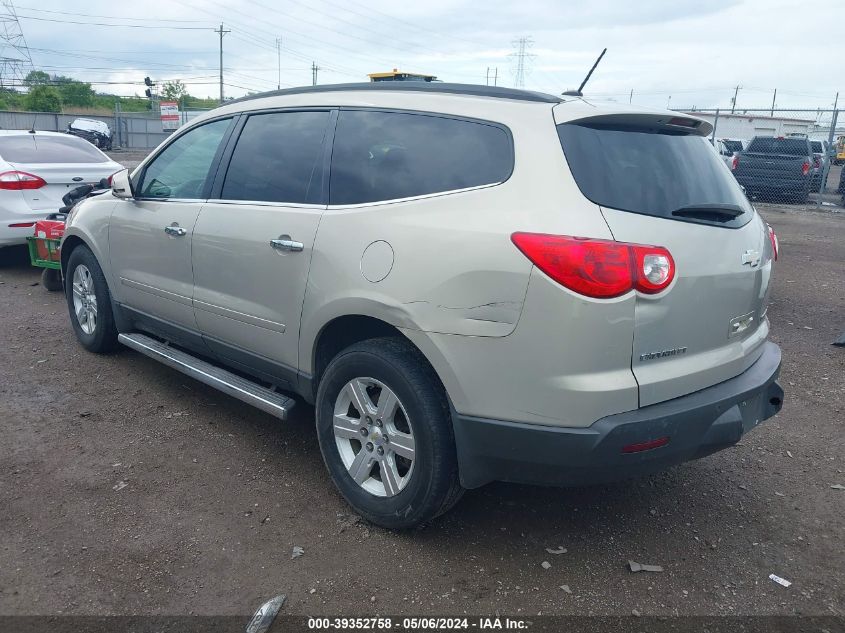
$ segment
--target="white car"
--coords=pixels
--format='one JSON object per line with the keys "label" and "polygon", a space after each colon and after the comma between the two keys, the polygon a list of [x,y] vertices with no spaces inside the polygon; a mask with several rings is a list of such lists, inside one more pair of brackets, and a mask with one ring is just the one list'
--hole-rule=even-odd
{"label": "white car", "polygon": [[26,243],[26,237],[33,234],[33,227],[36,221],[56,212],[63,206],[62,197],[72,188],[85,184],[95,184],[121,170],[122,166],[83,139],[62,133],[19,130],[0,130],[0,247]]}

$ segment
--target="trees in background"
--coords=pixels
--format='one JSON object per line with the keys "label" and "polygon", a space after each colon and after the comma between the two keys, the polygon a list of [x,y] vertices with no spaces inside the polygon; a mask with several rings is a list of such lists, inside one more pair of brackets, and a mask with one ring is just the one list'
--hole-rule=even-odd
{"label": "trees in background", "polygon": [[[96,93],[90,83],[79,81],[71,77],[59,75],[52,75],[42,70],[32,70],[23,80],[26,91],[7,89],[0,90],[0,110],[19,110],[49,112],[60,112],[77,108],[113,112],[118,102],[122,112],[140,112],[152,110],[151,99],[139,96],[128,97]],[[182,107],[203,109],[216,107],[218,100],[197,98],[190,95],[185,84],[178,79],[163,83],[160,98],[179,102]]]}
{"label": "trees in background", "polygon": [[48,85],[35,85],[29,89],[24,98],[23,103],[26,110],[38,112],[62,112],[62,101],[60,92],[55,87]]}
{"label": "trees in background", "polygon": [[174,101],[181,103],[182,99],[188,96],[187,87],[178,79],[176,80],[168,81],[163,84],[161,92],[161,96],[163,100]]}

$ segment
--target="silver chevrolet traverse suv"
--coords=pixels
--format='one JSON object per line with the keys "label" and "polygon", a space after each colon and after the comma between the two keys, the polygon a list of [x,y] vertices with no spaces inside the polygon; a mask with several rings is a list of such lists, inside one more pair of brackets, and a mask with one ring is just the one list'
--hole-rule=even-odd
{"label": "silver chevrolet traverse suv", "polygon": [[282,419],[298,400],[315,405],[318,442],[328,470],[342,495],[362,516],[389,529],[415,526],[448,510],[465,490],[496,480],[576,486],[649,473],[726,448],[781,408],[780,349],[768,341],[766,309],[777,242],[709,143],[710,124],[691,116],[510,89],[450,84],[349,84],[277,91],[230,102],[181,128],[131,173],[116,174],[111,191],[86,199],[71,212],[61,251],[70,320],[80,343],[91,352],[105,352],[123,344]]}

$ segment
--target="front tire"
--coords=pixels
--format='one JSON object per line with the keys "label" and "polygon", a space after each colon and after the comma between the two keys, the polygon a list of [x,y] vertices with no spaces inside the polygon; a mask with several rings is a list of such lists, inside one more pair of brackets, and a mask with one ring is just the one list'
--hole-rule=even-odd
{"label": "front tire", "polygon": [[72,326],[79,342],[89,351],[96,353],[106,353],[114,350],[117,346],[117,331],[112,311],[110,294],[104,274],[94,255],[87,246],[79,246],[74,249],[69,257],[67,267],[66,297]]}
{"label": "front tire", "polygon": [[387,529],[406,529],[425,523],[446,511],[457,502],[463,491],[459,484],[456,452],[448,402],[443,386],[423,355],[408,342],[399,338],[377,338],[357,343],[344,350],[330,362],[320,382],[316,403],[317,432],[322,454],[332,479],[347,502],[366,519]]}

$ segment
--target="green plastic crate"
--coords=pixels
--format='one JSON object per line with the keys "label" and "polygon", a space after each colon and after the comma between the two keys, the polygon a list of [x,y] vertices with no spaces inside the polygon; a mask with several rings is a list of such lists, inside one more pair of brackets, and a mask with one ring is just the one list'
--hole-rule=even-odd
{"label": "green plastic crate", "polygon": [[[42,238],[34,236],[29,236],[27,240],[31,262],[33,266],[43,268],[61,270],[60,249],[61,240]],[[39,241],[42,245],[39,249]]]}

